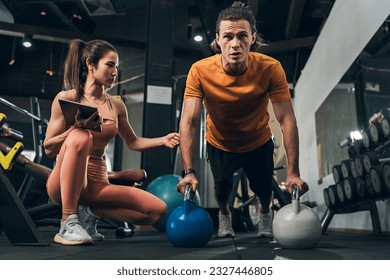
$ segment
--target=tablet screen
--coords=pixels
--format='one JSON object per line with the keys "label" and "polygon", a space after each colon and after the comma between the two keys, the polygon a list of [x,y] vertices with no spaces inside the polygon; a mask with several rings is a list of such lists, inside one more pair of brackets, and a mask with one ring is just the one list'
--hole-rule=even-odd
{"label": "tablet screen", "polygon": [[[82,117],[87,118],[97,111],[97,108],[73,101],[63,99],[59,99],[59,101],[64,117],[66,124],[72,126],[75,122],[75,117],[77,113],[78,109],[80,109]],[[101,132],[101,126],[100,126],[95,129],[90,129],[92,130]]]}

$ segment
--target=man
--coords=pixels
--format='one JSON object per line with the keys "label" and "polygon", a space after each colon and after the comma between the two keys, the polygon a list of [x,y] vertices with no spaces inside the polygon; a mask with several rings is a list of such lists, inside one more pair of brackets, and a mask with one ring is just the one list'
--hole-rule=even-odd
{"label": "man", "polygon": [[269,115],[267,111],[268,101],[272,102],[275,115],[279,123],[283,135],[288,167],[286,185],[291,192],[292,185],[298,185],[301,195],[308,190],[308,186],[300,177],[298,162],[299,152],[298,131],[287,82],[283,68],[277,60],[254,51],[263,44],[256,30],[256,21],[251,11],[241,2],[234,2],[234,4],[220,13],[216,25],[216,37],[210,46],[217,54],[194,63],[188,74],[184,96],[183,111],[180,123],[180,141],[183,166],[182,180],[177,187],[181,193],[186,185],[190,184],[195,191],[198,186],[196,172],[193,167],[196,128],[199,120],[203,101],[208,114],[206,139],[208,158],[214,179],[215,197],[219,207],[219,224],[218,237],[234,236],[231,221],[231,214],[227,204],[232,189],[233,173],[242,166],[246,174],[251,189],[258,197],[261,205],[258,229],[258,236],[272,237],[272,215],[269,207],[271,201],[273,168],[274,170],[272,132],[268,123]]}

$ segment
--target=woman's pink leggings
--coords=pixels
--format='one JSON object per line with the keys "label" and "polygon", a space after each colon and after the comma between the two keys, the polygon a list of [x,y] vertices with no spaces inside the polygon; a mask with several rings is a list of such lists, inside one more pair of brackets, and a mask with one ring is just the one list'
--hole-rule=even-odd
{"label": "woman's pink leggings", "polygon": [[102,218],[114,219],[142,225],[151,225],[163,219],[167,210],[167,205],[160,199],[146,191],[134,187],[114,185],[108,182],[106,166],[105,160],[93,158],[90,158],[93,140],[91,133],[87,130],[81,129],[74,129],[67,137],[58,155],[56,164],[47,182],[47,189],[49,197],[56,203],[62,206],[62,211],[63,215],[69,215],[77,213],[78,204],[90,206],[94,214]]}

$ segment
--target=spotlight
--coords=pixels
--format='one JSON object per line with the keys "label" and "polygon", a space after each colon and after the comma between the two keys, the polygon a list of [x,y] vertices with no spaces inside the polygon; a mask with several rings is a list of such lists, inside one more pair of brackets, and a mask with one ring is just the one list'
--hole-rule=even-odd
{"label": "spotlight", "polygon": [[49,76],[53,76],[55,73],[55,71],[51,70],[46,70],[46,72]]}
{"label": "spotlight", "polygon": [[42,7],[40,14],[42,16],[46,16],[45,6],[45,2],[44,4],[43,2]]}
{"label": "spotlight", "polygon": [[201,42],[203,39],[203,33],[201,29],[196,29],[194,32],[193,40],[197,42]]}
{"label": "spotlight", "polygon": [[204,39],[203,38],[201,35],[196,35],[195,34],[194,39],[196,42],[200,42]]}
{"label": "spotlight", "polygon": [[82,16],[80,14],[76,13],[74,13],[73,16],[73,18],[80,20],[82,20]]}
{"label": "spotlight", "polygon": [[22,45],[27,48],[30,48],[32,45],[32,35],[28,34],[25,34],[23,38]]}

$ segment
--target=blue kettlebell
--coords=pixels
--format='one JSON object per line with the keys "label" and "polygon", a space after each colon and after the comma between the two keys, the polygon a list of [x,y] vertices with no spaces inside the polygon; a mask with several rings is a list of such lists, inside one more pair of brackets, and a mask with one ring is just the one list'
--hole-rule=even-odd
{"label": "blue kettlebell", "polygon": [[170,214],[166,224],[166,231],[169,241],[176,247],[204,247],[210,240],[213,233],[213,223],[209,214],[206,210],[195,203],[196,198],[194,192],[192,192],[189,185],[187,185],[185,191],[183,205],[178,207]]}

